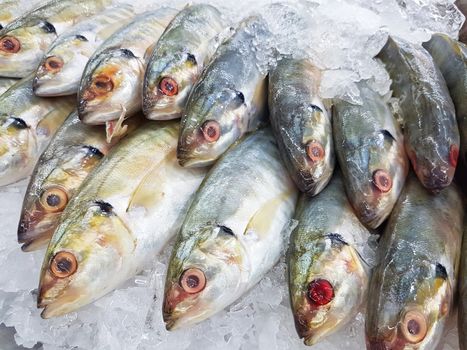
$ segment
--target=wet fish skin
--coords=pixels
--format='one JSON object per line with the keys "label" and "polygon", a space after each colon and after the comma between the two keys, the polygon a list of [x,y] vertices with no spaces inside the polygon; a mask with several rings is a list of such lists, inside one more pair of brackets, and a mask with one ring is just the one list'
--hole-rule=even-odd
{"label": "wet fish skin", "polygon": [[467,350],[467,227],[464,227],[463,241],[462,246],[460,265],[458,288],[459,291],[458,320],[459,340],[460,350]]}
{"label": "wet fish skin", "polygon": [[19,81],[17,79],[1,78],[0,79],[0,96],[5,92],[12,86]]}
{"label": "wet fish skin", "polygon": [[0,76],[6,77],[21,78],[25,77],[33,72],[36,68],[48,46],[65,30],[80,21],[94,14],[103,10],[110,4],[112,0],[51,0],[43,5],[25,13],[10,23],[4,28],[0,30]]}
{"label": "wet fish skin", "polygon": [[116,146],[109,153],[86,179],[63,213],[61,221],[48,246],[41,272],[37,307],[44,308],[41,317],[46,318],[56,317],[75,310],[94,301],[117,287],[148,264],[178,230],[195,192],[205,175],[207,169],[182,169],[175,160],[179,126],[177,122],[163,123],[152,123],[144,124]]}
{"label": "wet fish skin", "polygon": [[213,58],[196,83],[188,99],[181,121],[182,126],[178,149],[178,158],[181,165],[187,167],[193,167],[210,165],[236,141],[245,134],[255,130],[262,124],[266,117],[267,93],[266,71],[259,68],[264,64],[256,54],[257,51],[264,53],[267,49],[266,45],[271,35],[264,20],[257,16],[251,16],[242,21],[230,37],[219,46]]}
{"label": "wet fish skin", "polygon": [[374,268],[370,283],[365,329],[368,349],[435,349],[443,334],[445,324],[453,305],[463,226],[463,205],[460,190],[453,184],[436,195],[429,193],[412,174],[408,179],[405,187],[391,215],[379,245],[379,264]]}
{"label": "wet fish skin", "polygon": [[[158,120],[179,119],[193,85],[198,79],[202,71],[211,58],[215,50],[215,37],[224,28],[224,21],[219,10],[209,4],[196,4],[185,8],[175,16],[158,41],[151,54],[145,74],[143,89],[143,111],[148,119]],[[160,85],[167,81],[167,88]]]}
{"label": "wet fish skin", "polygon": [[[303,194],[299,201],[295,216],[298,223],[291,236],[288,257],[289,288],[292,310],[298,335],[303,338],[306,345],[313,345],[340,329],[356,316],[366,299],[370,270],[370,266],[366,261],[373,260],[374,253],[369,244],[370,231],[359,221],[345,195],[341,174],[336,173],[328,185],[320,194],[313,198]],[[325,295],[323,300],[312,297],[313,293]],[[326,296],[322,291],[331,293]]]}
{"label": "wet fish skin", "polygon": [[377,57],[383,61],[393,81],[391,87],[395,97],[400,98],[406,152],[419,179],[426,188],[434,192],[441,190],[450,184],[454,175],[459,151],[459,133],[456,121],[454,105],[443,77],[430,55],[423,47],[410,44],[399,39],[395,40],[389,36],[388,41]]}
{"label": "wet fish skin", "polygon": [[2,0],[1,4],[2,10],[0,14],[0,30],[24,12],[24,9],[19,5],[24,5],[15,0]]}
{"label": "wet fish skin", "polygon": [[[163,315],[167,330],[182,328],[204,320],[231,304],[259,281],[270,268],[278,261],[288,238],[282,231],[292,217],[297,197],[297,191],[280,159],[279,152],[270,130],[263,129],[247,137],[224,154],[213,167],[198,191],[178,235],[169,265],[165,286],[163,309]],[[187,291],[186,280],[194,288],[192,281],[202,283],[203,278],[206,284],[195,292],[191,289]]]}
{"label": "wet fish skin", "polygon": [[320,71],[307,59],[282,58],[278,63],[276,68],[269,73],[269,108],[271,125],[278,141],[279,150],[293,180],[301,191],[313,196],[319,193],[327,184],[330,180],[333,172],[335,163],[334,148],[332,136],[331,118],[318,94],[321,75]]}
{"label": "wet fish skin", "polygon": [[[48,146],[39,159],[29,183],[24,199],[18,229],[18,242],[23,243],[22,251],[31,251],[39,249],[48,243],[59,222],[63,212],[67,205],[87,176],[101,161],[110,150],[120,140],[114,139],[112,143],[107,143],[104,128],[100,126],[90,126],[80,122],[76,111],[71,113],[57,132]],[[128,125],[127,134],[139,125],[141,118],[132,118]],[[47,202],[52,201],[52,205]]]}
{"label": "wet fish skin", "polygon": [[42,99],[34,95],[32,89],[32,74],[30,76],[19,81],[3,94],[0,98],[0,186],[7,185],[18,181],[30,175],[39,157],[46,147],[57,130],[74,107],[75,99],[70,97],[49,99]]}
{"label": "wet fish skin", "polygon": [[123,112],[128,118],[140,110],[142,106],[141,98],[144,74],[151,45],[158,39],[177,12],[173,9],[165,7],[152,11],[148,11],[138,15],[127,25],[116,32],[105,41],[90,58],[83,73],[78,92],[78,99],[79,103],[78,110],[80,118],[85,124],[97,125],[118,119]]}
{"label": "wet fish skin", "polygon": [[343,174],[346,192],[350,202],[361,222],[369,227],[374,229],[380,226],[390,214],[403,188],[408,171],[409,165],[404,146],[404,139],[401,131],[387,104],[379,94],[375,92],[364,82],[359,82],[358,87],[362,101],[362,105],[357,105],[341,100],[335,101],[333,119],[333,130],[336,154]]}
{"label": "wet fish skin", "polygon": [[81,77],[85,68],[87,62],[97,48],[110,36],[129,21],[135,14],[132,6],[128,4],[107,9],[103,12],[95,15],[79,23],[66,31],[55,40],[45,53],[41,60],[37,69],[34,81],[34,93],[39,96],[58,96],[69,95],[77,93]]}

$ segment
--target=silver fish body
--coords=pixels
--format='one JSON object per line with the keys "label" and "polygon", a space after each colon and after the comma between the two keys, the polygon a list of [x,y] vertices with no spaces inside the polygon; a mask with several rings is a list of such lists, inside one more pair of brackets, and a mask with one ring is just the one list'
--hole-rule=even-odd
{"label": "silver fish body", "polygon": [[183,169],[176,161],[176,149],[179,127],[178,123],[151,123],[144,124],[113,148],[88,177],[68,205],[50,242],[45,256],[40,279],[38,307],[44,308],[41,317],[47,318],[63,315],[90,303],[116,288],[151,262],[169,239],[177,232],[197,189],[204,177],[206,169]]}
{"label": "silver fish body", "polygon": [[0,95],[1,95],[5,92],[12,86],[19,81],[16,79],[0,78]]}
{"label": "silver fish body", "polygon": [[267,86],[266,71],[261,69],[271,35],[265,21],[261,17],[253,16],[242,21],[231,36],[219,46],[213,58],[195,85],[188,99],[181,121],[181,131],[178,149],[178,157],[181,165],[190,167],[210,165],[217,159],[236,141],[243,135],[256,129],[264,120],[267,107]]}
{"label": "silver fish body", "polygon": [[24,12],[24,10],[19,1],[13,0],[2,0],[1,4],[0,21],[0,30]]}
{"label": "silver fish body", "polygon": [[349,200],[357,215],[364,224],[371,228],[377,228],[390,214],[403,188],[408,171],[409,165],[404,146],[404,139],[401,131],[386,102],[365,83],[361,82],[358,86],[362,102],[361,106],[344,101],[335,101],[334,107],[333,126],[335,149],[343,175],[346,190]]}
{"label": "silver fish body", "polygon": [[110,36],[129,21],[134,15],[134,11],[132,6],[128,4],[107,9],[103,12],[95,15],[79,23],[66,31],[55,40],[45,53],[36,71],[34,82],[34,93],[39,96],[58,96],[69,95],[77,93],[82,74],[89,59],[97,48]]}
{"label": "silver fish body", "polygon": [[0,30],[0,76],[8,77],[21,78],[25,77],[35,70],[44,53],[52,42],[64,31],[78,22],[98,12],[103,10],[110,4],[112,0],[51,0],[43,5],[25,13]]}
{"label": "silver fish body", "polygon": [[373,272],[370,282],[365,329],[366,327],[367,348],[371,350],[390,349],[435,349],[442,338],[445,325],[453,306],[456,287],[462,236],[464,211],[461,193],[454,184],[434,196],[423,187],[414,175],[410,175],[402,193],[393,211],[380,241],[378,250],[379,261]]}
{"label": "silver fish body", "polygon": [[459,151],[459,132],[456,120],[455,109],[443,76],[430,55],[423,47],[404,42],[400,39],[395,40],[389,36],[386,44],[377,57],[383,61],[392,79],[391,87],[395,97],[399,98],[403,123],[404,136],[406,152],[419,179],[427,189],[436,192],[448,186],[451,182],[456,168]]}
{"label": "silver fish body", "polygon": [[279,152],[270,131],[265,129],[249,136],[225,153],[213,167],[200,188],[189,210],[177,239],[169,265],[165,287],[163,314],[167,329],[182,328],[204,320],[231,304],[259,281],[264,275],[279,260],[289,236],[282,231],[294,213],[297,191],[285,168],[281,162]]}
{"label": "silver fish body", "polygon": [[279,145],[279,150],[292,178],[301,191],[313,196],[319,193],[327,184],[331,178],[334,169],[335,161],[331,122],[331,118],[318,94],[321,73],[309,60],[284,58],[278,62],[277,67],[270,72],[269,79],[269,107],[271,123]]}
{"label": "silver fish body", "polygon": [[176,13],[176,10],[169,8],[161,8],[157,10],[145,12],[133,18],[131,22],[108,38],[96,51],[89,60],[86,66],[79,86],[78,97],[79,104],[78,109],[80,118],[84,123],[96,125],[119,119],[122,114],[128,117],[134,114],[142,108],[141,98],[144,74],[151,45],[155,43],[163,32],[165,28]]}
{"label": "silver fish body", "polygon": [[0,98],[0,186],[10,184],[20,180],[30,175],[38,159],[55,133],[73,109],[75,104],[75,99],[69,97],[49,99],[43,99],[34,95],[32,88],[32,74],[30,76],[19,81],[3,94]]}
{"label": "silver fish body", "polygon": [[219,11],[213,6],[206,4],[197,4],[185,7],[170,23],[156,44],[149,60],[144,79],[143,94],[143,111],[148,119],[159,120],[175,119],[180,117],[191,89],[215,51],[215,36],[223,30],[224,22]]}

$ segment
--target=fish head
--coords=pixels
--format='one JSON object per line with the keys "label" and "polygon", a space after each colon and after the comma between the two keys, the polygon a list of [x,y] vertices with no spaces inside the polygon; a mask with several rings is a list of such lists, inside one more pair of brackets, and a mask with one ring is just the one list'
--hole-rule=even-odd
{"label": "fish head", "polygon": [[156,120],[165,119],[173,119],[180,116],[193,85],[199,74],[199,69],[195,55],[188,53],[177,55],[167,52],[166,54],[158,55],[149,63],[145,78],[143,92],[143,110],[147,118]]}
{"label": "fish head", "polygon": [[87,38],[82,35],[76,35],[66,40],[51,48],[43,58],[37,70],[33,85],[34,93],[39,96],[58,96],[72,94],[76,93],[82,73],[90,56],[92,48]]}
{"label": "fish head", "polygon": [[87,74],[85,73],[81,81],[78,96],[79,103],[78,108],[79,116],[82,121],[87,124],[103,124],[108,121],[117,120],[125,109],[128,113],[132,113],[139,109],[142,84],[142,80],[143,64],[139,58],[135,56],[131,50],[127,49],[110,49],[101,53],[94,59],[88,63],[88,67],[91,67],[91,71]]}
{"label": "fish head", "polygon": [[177,155],[180,165],[188,167],[198,167],[210,165],[221,155],[244,133],[248,126],[243,124],[249,118],[243,118],[246,110],[245,98],[242,92],[231,88],[226,88],[211,95],[198,96],[197,92],[193,91],[192,95],[193,99],[189,101],[181,122],[181,131],[178,144]]}
{"label": "fish head", "polygon": [[50,238],[57,227],[62,214],[68,203],[84,179],[89,173],[100,161],[104,155],[99,149],[91,146],[74,146],[74,147],[62,149],[63,154],[54,154],[52,159],[47,159],[48,164],[44,165],[39,164],[26,192],[18,228],[18,242],[23,243],[22,251],[32,251],[38,249],[47,244]]}
{"label": "fish head", "polygon": [[[436,347],[443,333],[447,317],[452,307],[453,291],[445,267],[439,263],[430,263],[426,261],[410,261],[404,266],[396,266],[397,262],[391,261],[384,272],[379,271],[371,277],[381,280],[380,274],[385,273],[385,278],[379,290],[369,303],[366,322],[366,334],[367,348],[372,350],[432,349]],[[380,293],[383,289],[386,293]]]}
{"label": "fish head", "polygon": [[37,64],[41,59],[44,52],[47,48],[57,36],[54,25],[44,20],[35,20],[23,26],[10,28],[9,26],[0,31],[0,74],[12,77],[23,77],[31,72],[36,68]]}
{"label": "fish head", "polygon": [[224,226],[210,225],[201,228],[191,236],[189,240],[181,243],[183,247],[176,247],[169,266],[165,287],[165,292],[163,306],[163,318],[168,330],[184,327],[201,321],[223,308],[235,300],[241,285],[244,254],[243,248],[231,230]]}
{"label": "fish head", "polygon": [[110,203],[102,201],[88,201],[80,198],[79,203],[75,204],[71,202],[62,220],[50,242],[43,263],[40,277],[37,307],[44,308],[41,315],[44,319],[59,316],[73,311],[92,302],[109,292],[118,284],[124,281],[128,274],[125,268],[131,268],[126,261],[127,256],[134,252],[135,246],[135,240],[124,221],[120,217]]}
{"label": "fish head", "polygon": [[291,267],[290,271],[296,271],[291,273],[290,293],[292,310],[298,335],[303,338],[306,345],[313,345],[345,324],[348,320],[354,316],[364,300],[366,288],[368,281],[368,272],[356,250],[344,241],[341,235],[334,233],[330,233],[313,243],[311,248],[295,262],[295,266]]}

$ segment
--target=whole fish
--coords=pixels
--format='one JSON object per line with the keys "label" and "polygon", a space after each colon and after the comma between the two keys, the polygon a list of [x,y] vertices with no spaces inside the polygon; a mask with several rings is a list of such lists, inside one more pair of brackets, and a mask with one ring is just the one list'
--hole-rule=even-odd
{"label": "whole fish", "polygon": [[435,349],[442,337],[445,324],[452,308],[455,291],[463,224],[463,204],[460,192],[455,185],[450,186],[436,195],[429,193],[412,174],[408,179],[405,187],[391,215],[378,247],[379,261],[373,272],[370,282],[365,329],[368,349],[372,350],[391,349]]}
{"label": "whole fish", "polygon": [[35,96],[32,90],[32,74],[30,76],[19,81],[8,90],[0,96],[0,186],[10,184],[20,180],[30,175],[39,157],[47,146],[55,133],[73,109],[76,103],[74,98],[68,97],[49,99],[43,99]]}
{"label": "whole fish", "polygon": [[9,77],[22,78],[34,72],[44,53],[52,42],[62,33],[68,28],[74,25],[78,22],[94,14],[104,10],[106,6],[110,5],[112,0],[51,0],[43,5],[28,12],[19,17],[0,30],[0,76]]}
{"label": "whole fish", "polygon": [[364,82],[360,82],[358,86],[363,104],[359,105],[340,100],[335,102],[333,120],[333,130],[336,153],[343,175],[346,191],[350,202],[361,222],[371,228],[377,228],[390,214],[403,188],[408,171],[409,165],[404,148],[404,139],[399,127],[386,102]]}
{"label": "whole fish", "polygon": [[156,44],[149,60],[145,74],[143,90],[143,111],[147,118],[155,120],[163,120],[179,118],[186,103],[187,97],[202,71],[212,56],[215,50],[214,38],[223,28],[223,20],[219,11],[213,6],[206,4],[196,4],[183,9],[171,22]]}
{"label": "whole fish", "polygon": [[459,151],[459,133],[456,121],[455,109],[443,77],[430,55],[423,47],[410,44],[399,39],[396,41],[389,37],[387,43],[377,57],[383,61],[391,77],[394,96],[400,99],[406,152],[419,179],[426,188],[435,192],[447,187],[451,182],[456,168]]}
{"label": "whole fish", "polygon": [[[98,165],[103,158],[118,141],[114,139],[112,143],[107,143],[103,126],[90,126],[80,122],[77,113],[73,111],[57,132],[47,148],[41,156],[38,161],[24,198],[22,211],[18,228],[18,242],[23,243],[22,251],[31,251],[41,248],[48,243],[59,222],[63,212],[67,205],[89,173]],[[138,124],[138,118],[131,118],[128,132],[134,129]]]}
{"label": "whole fish", "polygon": [[464,44],[450,38],[444,34],[434,34],[429,42],[424,43],[423,46],[429,51],[440,70],[446,82],[456,110],[456,114],[460,137],[460,150],[459,159],[465,170],[467,166],[467,101],[464,100],[467,93],[467,46]]}
{"label": "whole fish", "polygon": [[462,248],[461,255],[459,276],[458,289],[459,300],[458,313],[458,320],[459,340],[460,350],[467,350],[467,227],[465,227],[464,230]]}
{"label": "whole fish", "polygon": [[176,14],[176,10],[169,8],[161,8],[157,10],[145,12],[137,16],[127,25],[108,38],[91,57],[84,71],[80,84],[78,95],[79,106],[78,111],[81,120],[88,124],[102,124],[132,115],[143,108],[141,98],[144,73],[147,61],[147,51],[158,39],[172,18]]}
{"label": "whole fish", "polygon": [[16,0],[3,0],[1,1],[0,24],[0,29],[1,29],[21,14],[25,12],[23,6],[25,5]]}
{"label": "whole fish", "polygon": [[1,95],[5,92],[12,86],[19,81],[16,79],[0,78],[0,95]]}
{"label": "whole fish", "polygon": [[71,28],[58,37],[52,44],[44,55],[37,69],[33,87],[36,95],[41,96],[54,96],[69,95],[77,93],[81,77],[85,68],[87,62],[96,49],[110,36],[117,30],[128,22],[134,15],[133,7],[128,4],[108,9],[101,13],[95,15]]}
{"label": "whole fish", "polygon": [[283,231],[293,214],[297,195],[297,191],[280,159],[280,155],[270,130],[262,130],[248,137],[227,152],[214,166],[199,189],[186,217],[176,242],[168,268],[163,305],[163,317],[168,330],[184,327],[204,320],[226,307],[240,297],[260,280],[264,275],[279,259],[285,247],[286,236]]}
{"label": "whole fish", "polygon": [[340,174],[336,174],[328,185],[318,196],[313,199],[304,194],[300,199],[295,217],[298,221],[298,225],[291,235],[288,260],[289,286],[292,310],[298,335],[303,338],[306,345],[313,345],[341,328],[359,312],[366,297],[370,267],[364,259],[374,258],[369,243],[370,233],[355,215],[346,197]]}
{"label": "whole fish", "polygon": [[318,95],[321,76],[320,72],[308,59],[298,59],[284,58],[278,62],[277,67],[269,74],[269,107],[271,123],[278,142],[280,152],[292,178],[301,191],[313,196],[319,193],[327,184],[331,178],[334,168],[335,161],[332,134],[331,120],[322,101]]}
{"label": "whole fish", "polygon": [[265,117],[267,98],[267,88],[266,71],[260,69],[263,63],[267,43],[270,39],[271,34],[267,28],[265,21],[261,17],[253,16],[242,21],[231,37],[227,39],[219,46],[213,59],[203,72],[200,78],[196,83],[188,99],[186,107],[181,119],[181,130],[178,149],[178,158],[181,165],[189,167],[196,166],[203,166],[211,164],[237,140],[246,133],[257,129]]}
{"label": "whole fish", "polygon": [[85,180],[78,192],[69,203],[47,249],[40,277],[38,307],[43,308],[41,317],[48,318],[71,312],[99,298],[117,287],[148,264],[178,230],[195,192],[205,175],[206,169],[183,169],[176,160],[176,148],[179,128],[178,123],[151,123],[143,125],[116,146],[111,151]]}

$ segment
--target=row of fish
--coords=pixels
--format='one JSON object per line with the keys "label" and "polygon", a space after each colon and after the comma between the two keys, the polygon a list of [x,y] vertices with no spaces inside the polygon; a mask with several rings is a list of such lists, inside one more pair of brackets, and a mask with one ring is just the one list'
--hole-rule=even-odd
{"label": "row of fish", "polygon": [[[466,252],[458,284],[457,280],[464,213],[460,191],[452,183],[458,157],[465,164],[465,113],[462,109],[466,74],[464,45],[438,34],[422,48],[391,37],[379,55],[393,79],[392,88],[400,106],[396,120],[385,99],[374,92],[366,81],[358,83],[362,103],[358,105],[341,100],[333,101],[332,124],[327,102],[317,96],[322,74],[309,60],[281,57],[276,66],[265,70],[262,60],[271,34],[260,16],[248,17],[237,26],[224,29],[225,21],[215,7],[200,4],[186,7],[181,11],[163,8],[135,15],[131,6],[118,6],[103,10],[110,1],[53,1],[7,24],[0,31],[0,76],[23,78],[0,96],[1,142],[0,186],[28,176],[39,158],[26,194],[17,237],[26,252],[48,244],[40,279],[38,303],[45,318],[61,315],[88,304],[119,286],[151,261],[170,238],[177,236],[166,279],[163,313],[168,330],[202,321],[232,303],[257,283],[278,260],[290,240],[288,259],[291,303],[299,336],[310,346],[345,325],[368,301],[366,328],[368,349],[434,348],[440,339],[459,284],[460,300],[459,322],[461,347],[465,348],[465,268]],[[378,248],[378,264],[373,266],[375,250],[371,243],[374,230],[390,217]],[[410,171],[406,153],[419,180]],[[159,122],[144,121],[139,110],[148,118]],[[341,170],[334,170],[336,157]],[[299,190],[303,192],[295,210]]]}

